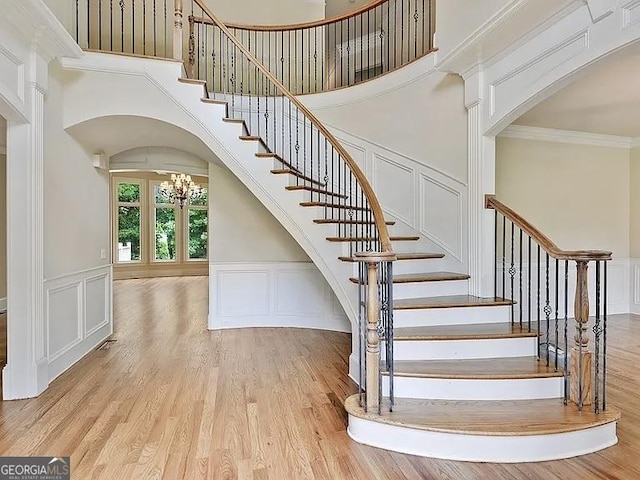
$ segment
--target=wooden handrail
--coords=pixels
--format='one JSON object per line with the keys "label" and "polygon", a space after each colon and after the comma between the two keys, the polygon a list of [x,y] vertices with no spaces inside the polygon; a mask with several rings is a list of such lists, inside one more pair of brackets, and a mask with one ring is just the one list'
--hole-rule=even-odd
{"label": "wooden handrail", "polygon": [[210,18],[216,25],[236,46],[276,87],[282,95],[298,108],[325,137],[342,157],[360,184],[366,198],[373,213],[375,224],[378,232],[382,252],[392,252],[392,247],[387,227],[382,209],[373,189],[362,171],[346,150],[308,108],[304,105],[241,43],[201,0],[193,0]]}
{"label": "wooden handrail", "polygon": [[560,260],[567,260],[580,262],[599,261],[606,261],[612,259],[612,252],[600,250],[562,250],[538,229],[517,213],[496,199],[494,195],[485,195],[485,208],[493,209],[500,213],[532,238],[553,258]]}
{"label": "wooden handrail", "polygon": [[253,31],[291,31],[330,25],[359,15],[375,8],[391,0],[373,0],[357,9],[344,14],[320,20],[295,24],[279,25],[251,25],[235,23],[226,23],[226,27],[235,29]]}

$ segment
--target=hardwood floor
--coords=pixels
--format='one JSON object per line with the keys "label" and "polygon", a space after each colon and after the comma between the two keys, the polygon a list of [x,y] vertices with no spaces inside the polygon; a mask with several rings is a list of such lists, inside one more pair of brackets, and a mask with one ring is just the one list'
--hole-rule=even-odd
{"label": "hardwood floor", "polygon": [[285,329],[254,329],[207,332],[207,278],[195,277],[119,281],[114,284],[115,341],[92,353],[58,379],[37,399],[0,403],[0,455],[71,455],[73,479],[277,479],[324,479],[339,480],[362,479],[564,479],[640,479],[640,317],[611,316],[609,326],[609,401],[624,410],[619,426],[619,444],[604,451],[573,459],[533,464],[483,464],[433,460],[383,451],[357,444],[347,437],[343,400],[356,390],[346,374],[350,342],[349,335],[315,330]]}

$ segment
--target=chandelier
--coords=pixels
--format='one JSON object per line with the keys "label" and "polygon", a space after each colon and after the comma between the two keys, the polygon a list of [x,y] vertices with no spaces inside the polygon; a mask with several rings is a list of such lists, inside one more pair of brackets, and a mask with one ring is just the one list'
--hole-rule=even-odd
{"label": "chandelier", "polygon": [[181,209],[189,202],[199,199],[203,196],[203,191],[202,187],[193,182],[190,175],[180,174],[171,174],[171,181],[165,181],[160,185],[159,192],[163,197],[174,203],[178,203]]}

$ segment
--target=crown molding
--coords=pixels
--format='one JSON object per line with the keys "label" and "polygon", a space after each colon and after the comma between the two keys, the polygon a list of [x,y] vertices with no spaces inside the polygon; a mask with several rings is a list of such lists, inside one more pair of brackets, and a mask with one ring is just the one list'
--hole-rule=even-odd
{"label": "crown molding", "polygon": [[624,148],[629,149],[640,145],[640,138],[582,132],[536,127],[516,125],[511,125],[498,134],[498,137],[563,143],[587,145],[614,148]]}

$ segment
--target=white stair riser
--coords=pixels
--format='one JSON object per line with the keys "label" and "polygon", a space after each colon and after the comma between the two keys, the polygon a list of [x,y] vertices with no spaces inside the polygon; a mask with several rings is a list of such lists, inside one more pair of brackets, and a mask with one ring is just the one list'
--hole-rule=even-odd
{"label": "white stair riser", "polygon": [[[393,270],[395,274],[418,273],[437,271],[446,271],[450,269],[445,264],[445,260],[436,258],[436,259],[406,260],[395,261],[393,265]],[[392,233],[394,227],[390,227]]]}
{"label": "white stair riser", "polygon": [[[564,387],[564,377],[556,377],[521,379],[454,379],[407,377],[395,375],[394,380],[394,395],[398,398],[410,398],[438,400],[521,400],[559,398],[563,397]],[[383,395],[388,396],[389,392],[388,376],[383,376]]]}
{"label": "white stair riser", "polygon": [[518,357],[535,356],[537,352],[537,337],[520,337],[516,338],[480,339],[458,340],[394,340],[394,360],[444,360],[477,359],[503,357]]}
{"label": "white stair riser", "polygon": [[573,457],[597,451],[616,444],[618,440],[616,434],[616,422],[578,431],[547,435],[521,435],[499,436],[455,434],[416,429],[381,423],[349,415],[348,435],[355,441],[367,445],[392,451],[419,456],[461,461],[511,463],[545,461]]}
{"label": "white stair riser", "polygon": [[459,295],[467,295],[469,290],[468,284],[468,280],[460,280],[458,281],[438,281],[410,283],[394,283],[393,288],[393,299],[399,299],[434,296]]}
{"label": "white stair riser", "polygon": [[414,309],[394,309],[394,326],[399,327],[424,326],[466,324],[474,324],[493,323],[510,322],[510,306],[507,305],[503,306],[466,307],[444,308]]}

